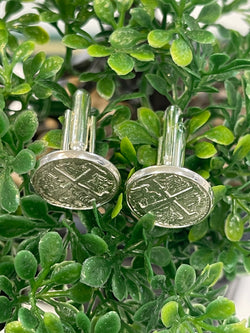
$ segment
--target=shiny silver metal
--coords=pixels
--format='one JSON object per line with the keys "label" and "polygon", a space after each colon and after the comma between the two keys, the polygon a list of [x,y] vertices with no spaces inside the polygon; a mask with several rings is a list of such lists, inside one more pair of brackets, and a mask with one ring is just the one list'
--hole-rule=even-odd
{"label": "shiny silver metal", "polygon": [[166,111],[163,119],[164,123],[163,134],[159,141],[157,165],[142,169],[134,173],[127,182],[126,187],[126,193],[127,203],[134,215],[139,218],[149,212],[155,214],[155,225],[168,228],[176,228],[187,227],[198,223],[205,219],[212,209],[213,195],[211,188],[208,182],[198,174],[188,169],[183,168],[185,144],[184,141],[184,125],[181,119],[181,110],[175,106],[171,106]]}
{"label": "shiny silver metal", "polygon": [[111,200],[118,190],[120,183],[120,175],[116,167],[110,162],[101,156],[94,154],[95,138],[95,126],[96,118],[93,116],[89,116],[90,104],[90,95],[84,90],[77,90],[74,96],[73,105],[73,110],[66,110],[65,117],[64,131],[62,143],[62,150],[52,152],[41,158],[39,166],[32,178],[32,184],[36,192],[48,202],[53,205],[70,209],[85,210],[92,209],[94,204],[98,207],[106,203]]}

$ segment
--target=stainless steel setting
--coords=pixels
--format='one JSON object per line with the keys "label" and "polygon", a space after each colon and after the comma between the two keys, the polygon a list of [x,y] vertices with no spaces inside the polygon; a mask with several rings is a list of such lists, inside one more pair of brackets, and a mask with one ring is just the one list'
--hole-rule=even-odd
{"label": "stainless steel setting", "polygon": [[213,193],[209,184],[205,179],[198,174],[188,169],[183,168],[185,144],[184,143],[184,125],[181,119],[181,111],[177,106],[172,106],[165,111],[163,133],[162,137],[159,140],[157,165],[142,169],[134,173],[127,182],[126,187],[126,196],[128,205],[135,216],[139,218],[148,212],[152,212],[155,216],[155,225],[168,228],[177,228],[186,227],[201,222],[211,211],[213,199]]}
{"label": "stainless steel setting", "polygon": [[95,141],[95,126],[96,118],[93,116],[89,116],[90,104],[90,95],[84,90],[77,90],[74,96],[73,105],[73,110],[66,110],[65,117],[64,131],[62,143],[62,150],[52,152],[41,158],[39,167],[32,178],[32,183],[35,190],[39,195],[52,205],[72,209],[83,210],[92,209],[94,204],[98,207],[106,203],[111,200],[118,190],[120,183],[120,175],[116,167],[110,162],[104,158],[94,153]]}

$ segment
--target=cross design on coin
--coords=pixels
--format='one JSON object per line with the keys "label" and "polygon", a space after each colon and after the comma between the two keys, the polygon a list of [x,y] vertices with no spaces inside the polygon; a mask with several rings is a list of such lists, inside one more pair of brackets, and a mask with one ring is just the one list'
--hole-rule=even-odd
{"label": "cross design on coin", "polygon": [[180,120],[181,112],[178,107],[172,106],[166,110],[164,117],[164,126],[163,135],[159,141],[158,158],[157,165],[142,169],[133,174],[126,184],[126,192],[127,202],[134,215],[139,218],[149,212],[155,214],[155,224],[162,227],[175,228],[186,227],[200,222],[211,212],[213,196],[211,188],[208,182],[198,174],[188,169],[182,167],[184,158],[184,124]]}
{"label": "cross design on coin", "polygon": [[[98,155],[93,153],[95,144],[95,116],[89,116],[90,102],[89,94],[84,90],[77,90],[74,96],[73,107],[73,111],[67,110],[65,116],[64,131],[62,149],[48,154],[41,159],[39,167],[32,178],[32,183],[36,192],[48,202],[53,205],[70,209],[85,210],[93,208],[94,202],[97,207],[109,202],[117,192],[120,184],[120,175],[116,167],[110,162],[104,158]],[[89,151],[86,151],[89,146]]]}

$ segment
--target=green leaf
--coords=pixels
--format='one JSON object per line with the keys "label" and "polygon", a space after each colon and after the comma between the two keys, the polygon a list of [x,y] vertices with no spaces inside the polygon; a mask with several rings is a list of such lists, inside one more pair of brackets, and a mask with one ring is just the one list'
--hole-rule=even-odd
{"label": "green leaf", "polygon": [[250,333],[250,328],[248,328],[246,327],[247,323],[246,319],[236,323],[225,325],[220,326],[220,329],[221,327],[220,333]]}
{"label": "green leaf", "polygon": [[211,157],[214,156],[217,152],[217,151],[213,144],[212,144],[208,142],[203,141],[201,142],[196,143],[194,147],[195,153],[196,156],[202,159],[206,159]]}
{"label": "green leaf", "polygon": [[1,237],[9,238],[13,238],[24,234],[35,228],[36,228],[36,223],[31,222],[31,221],[26,218],[21,216],[9,215],[1,215],[0,218],[0,233]]}
{"label": "green leaf", "polygon": [[205,236],[209,229],[208,226],[208,222],[209,221],[205,220],[200,223],[193,225],[190,230],[188,236],[189,242],[195,242],[201,239]]}
{"label": "green leaf", "polygon": [[154,53],[151,50],[147,45],[143,45],[141,46],[136,48],[133,52],[129,52],[130,55],[134,58],[140,61],[153,61],[155,57]]}
{"label": "green leaf", "polygon": [[81,264],[73,261],[65,261],[55,265],[54,267],[50,278],[52,282],[59,284],[72,284],[75,282],[80,279],[81,269]]}
{"label": "green leaf", "polygon": [[109,0],[94,0],[94,9],[97,16],[101,21],[112,25],[115,26],[116,24],[114,19],[114,15],[115,9],[112,2]]}
{"label": "green leaf", "polygon": [[220,17],[222,9],[217,3],[212,3],[203,7],[197,19],[200,22],[207,24],[212,24]]}
{"label": "green leaf", "polygon": [[121,273],[120,271],[115,270],[113,275],[112,278],[112,291],[114,296],[120,301],[122,301],[126,296],[127,292],[126,285],[124,277]]}
{"label": "green leaf", "polygon": [[61,259],[63,252],[63,244],[61,236],[56,232],[51,231],[51,232],[46,233],[41,239],[39,243],[39,247],[40,263],[43,268],[48,268],[56,263]]}
{"label": "green leaf", "polygon": [[95,288],[101,287],[106,283],[110,275],[111,271],[111,263],[106,259],[102,257],[90,257],[83,262],[81,276],[81,282],[86,284],[92,287],[97,287]]}
{"label": "green leaf", "polygon": [[29,150],[33,152],[35,155],[39,155],[44,152],[47,146],[47,144],[42,140],[35,140],[35,141],[31,143],[27,146]]}
{"label": "green leaf", "polygon": [[4,136],[7,132],[9,128],[9,119],[7,115],[2,111],[0,109],[0,138]]}
{"label": "green leaf", "polygon": [[8,298],[4,296],[0,296],[0,323],[3,323],[10,319],[12,315],[12,305]]}
{"label": "green leaf", "polygon": [[223,271],[223,264],[222,262],[218,262],[210,265],[207,265],[204,269],[201,274],[202,275],[206,274],[207,275],[206,279],[202,282],[202,285],[209,287],[211,287],[215,285],[218,280],[222,277]]}
{"label": "green leaf", "polygon": [[6,29],[2,29],[1,27],[0,32],[0,50],[4,49],[4,48],[6,45],[8,41],[8,31]]}
{"label": "green leaf", "polygon": [[231,241],[232,242],[236,242],[240,241],[243,236],[244,232],[244,224],[240,217],[237,215],[229,214],[226,219],[225,224],[225,232],[227,239]]}
{"label": "green leaf", "polygon": [[63,87],[59,84],[55,82],[49,81],[39,81],[39,84],[43,86],[52,90],[53,92],[53,97],[57,98],[60,101],[68,108],[71,108],[71,100]]}
{"label": "green leaf", "polygon": [[72,286],[69,290],[69,297],[75,302],[82,304],[89,302],[91,298],[93,293],[93,289],[90,287],[80,282],[78,282],[78,283]]}
{"label": "green leaf", "polygon": [[151,30],[147,37],[149,45],[155,48],[161,48],[163,47],[171,41],[173,35],[173,31],[169,31],[157,29],[157,30]]}
{"label": "green leaf", "polygon": [[206,138],[212,141],[222,145],[227,145],[231,144],[234,140],[234,136],[232,132],[226,127],[222,125],[216,127],[214,127],[207,131],[199,137],[204,138]]}
{"label": "green leaf", "polygon": [[60,15],[51,11],[47,10],[45,11],[44,11],[40,14],[41,20],[42,21],[48,23],[53,23],[58,21],[59,19],[60,21]]}
{"label": "green leaf", "polygon": [[215,53],[211,55],[209,59],[212,64],[214,68],[214,69],[218,69],[218,68],[226,63],[230,58],[230,56],[228,54],[224,53]]}
{"label": "green leaf", "polygon": [[137,162],[136,152],[134,147],[130,140],[129,140],[127,136],[126,136],[122,138],[120,145],[120,149],[122,154],[127,160],[133,164],[136,164]]}
{"label": "green leaf", "polygon": [[19,24],[30,25],[35,24],[40,22],[40,20],[39,15],[32,13],[28,13],[26,14],[25,14],[19,17],[17,21]]}
{"label": "green leaf", "polygon": [[243,258],[243,264],[245,269],[247,273],[250,273],[250,255],[244,255]]}
{"label": "green leaf", "polygon": [[119,50],[122,49],[129,49],[134,47],[141,38],[141,33],[134,29],[127,27],[123,27],[115,30],[110,36],[109,41],[112,47],[113,47]]}
{"label": "green leaf", "polygon": [[60,149],[61,148],[62,136],[62,130],[60,129],[54,129],[56,130],[51,130],[46,133],[43,137],[42,139],[46,142],[46,145],[50,148]]}
{"label": "green leaf", "polygon": [[85,38],[79,35],[75,34],[68,34],[64,36],[62,40],[62,43],[66,46],[73,49],[86,49],[89,45],[89,41]]}
{"label": "green leaf", "polygon": [[192,62],[193,56],[192,51],[187,43],[181,38],[174,40],[170,48],[170,53],[173,61],[179,66],[183,67],[187,66]]}
{"label": "green leaf", "polygon": [[96,88],[97,88],[97,91],[100,96],[105,99],[108,100],[112,97],[115,91],[115,84],[114,80],[108,77],[105,77],[98,80]]}
{"label": "green leaf", "polygon": [[191,257],[190,258],[190,265],[193,266],[194,269],[199,270],[203,269],[207,264],[212,264],[214,260],[214,252],[207,248],[201,248],[192,253]]}
{"label": "green leaf", "polygon": [[38,321],[36,317],[31,310],[27,309],[28,308],[21,307],[18,312],[18,317],[20,321],[25,328],[31,329],[35,329],[38,325]]}
{"label": "green leaf", "polygon": [[149,145],[143,145],[139,147],[137,151],[137,158],[139,163],[146,167],[151,166],[156,164],[157,158],[157,149],[153,148]]}
{"label": "green leaf", "polygon": [[112,117],[111,121],[112,127],[114,127],[119,124],[126,120],[129,120],[131,116],[131,113],[130,108],[124,105],[118,105],[115,112]]}
{"label": "green leaf", "polygon": [[194,269],[192,266],[184,264],[183,264],[177,269],[175,277],[175,286],[176,292],[182,295],[186,294],[192,287],[194,284],[196,280],[196,274]]}
{"label": "green leaf", "polygon": [[8,213],[12,213],[16,211],[19,205],[20,197],[19,191],[11,176],[10,175],[6,175],[0,187],[0,198],[1,208],[8,212]]}
{"label": "green leaf", "polygon": [[215,2],[217,0],[191,0],[192,5],[207,5]]}
{"label": "green leaf", "polygon": [[189,31],[187,32],[187,36],[191,39],[199,43],[204,44],[211,44],[215,43],[215,39],[214,35],[210,32],[205,30],[201,30],[201,29],[199,30],[195,30]]}
{"label": "green leaf", "polygon": [[87,316],[83,311],[79,311],[76,316],[76,323],[79,328],[85,333],[85,332],[88,333],[90,332],[90,327],[91,325],[90,320]]}
{"label": "green leaf", "polygon": [[112,69],[119,75],[125,75],[132,71],[134,66],[134,62],[132,58],[128,55],[124,53],[121,53],[117,52],[112,54],[111,55],[108,60],[108,63],[111,68]]}
{"label": "green leaf", "polygon": [[112,219],[114,219],[120,212],[122,208],[123,197],[123,193],[119,193],[121,194],[119,196],[116,204],[112,211],[111,216]]}
{"label": "green leaf", "polygon": [[107,252],[108,250],[108,246],[106,242],[99,236],[94,234],[89,233],[85,233],[87,234],[81,235],[81,241],[85,248],[90,252],[96,255],[101,255]]}
{"label": "green leaf", "polygon": [[39,26],[34,26],[30,27],[25,27],[23,30],[24,35],[31,40],[33,40],[37,43],[40,44],[44,44],[48,42],[49,40],[49,35],[46,30]]}
{"label": "green leaf", "polygon": [[167,88],[166,86],[166,82],[163,78],[156,74],[146,74],[146,77],[149,82],[153,88],[161,94],[165,96],[168,94]]}
{"label": "green leaf", "polygon": [[150,109],[145,107],[141,107],[137,110],[138,118],[139,120],[149,133],[157,138],[160,136],[160,122],[159,117],[156,115],[157,114]]}
{"label": "green leaf", "polygon": [[150,301],[145,304],[144,304],[135,312],[134,316],[134,320],[137,322],[144,322],[150,318],[150,317],[154,311],[156,307],[157,303],[156,301]]}
{"label": "green leaf", "polygon": [[52,94],[52,90],[50,88],[46,87],[45,86],[38,83],[35,83],[32,88],[33,92],[38,99],[45,99],[49,98]]}
{"label": "green leaf", "polygon": [[29,280],[35,277],[37,270],[37,261],[33,254],[30,251],[26,250],[22,250],[17,253],[17,254],[14,260],[14,264],[16,272],[19,277],[24,280]]}
{"label": "green leaf", "polygon": [[222,253],[221,251],[218,257],[218,260],[222,262],[224,266],[224,270],[229,273],[233,272],[235,269],[238,262],[239,258],[237,251],[233,248],[232,247],[227,250],[223,250]]}
{"label": "green leaf", "polygon": [[64,61],[63,58],[62,58],[58,56],[52,56],[48,58],[43,62],[43,63],[37,76],[37,79],[46,79],[56,75],[61,68]]}
{"label": "green leaf", "polygon": [[179,318],[178,309],[179,306],[177,302],[175,301],[169,301],[162,307],[161,312],[161,320],[165,327],[171,327],[175,321]]}
{"label": "green leaf", "polygon": [[133,0],[116,0],[117,8],[120,13],[126,11],[132,6],[133,2]]}
{"label": "green leaf", "polygon": [[36,132],[38,125],[39,125],[37,116],[35,112],[30,110],[26,110],[28,111],[24,111],[18,115],[14,123],[14,128],[15,134],[20,141],[23,142],[27,142],[32,139],[32,138]]}
{"label": "green leaf", "polygon": [[154,246],[151,250],[150,257],[150,261],[154,264],[159,265],[157,266],[163,267],[167,266],[170,262],[171,258],[171,255],[168,249],[164,247],[160,246]]}
{"label": "green leaf", "polygon": [[138,8],[132,8],[130,11],[131,17],[132,15],[131,22],[135,22],[140,25],[140,26],[145,28],[152,27],[152,21],[151,17],[146,9],[140,7]]}
{"label": "green leaf", "polygon": [[18,46],[14,53],[12,57],[12,67],[14,67],[18,62],[22,62],[26,60],[33,52],[35,47],[35,44],[31,41],[25,41],[27,42],[23,42],[22,44]]}
{"label": "green leaf", "polygon": [[19,174],[24,174],[28,172],[34,168],[36,163],[36,156],[31,150],[27,149],[22,149],[17,155],[12,163],[13,171]]}
{"label": "green leaf", "polygon": [[216,320],[222,320],[226,319],[231,316],[235,313],[235,306],[233,302],[233,301],[223,297],[218,297],[217,299],[213,301],[207,306],[205,315],[208,319],[209,318]]}
{"label": "green leaf", "polygon": [[23,83],[21,84],[16,86],[12,88],[11,93],[11,95],[22,95],[27,93],[31,90],[31,86],[27,83]]}
{"label": "green leaf", "polygon": [[62,324],[59,318],[53,313],[46,312],[44,315],[44,324],[46,329],[48,333],[63,333],[65,332],[63,328]]}
{"label": "green leaf", "polygon": [[1,276],[0,277],[0,291],[3,291],[7,296],[8,294],[8,296],[13,298],[14,297],[13,288],[12,282],[5,276],[3,275]]}
{"label": "green leaf", "polygon": [[93,44],[94,45],[90,45],[87,49],[88,54],[93,57],[104,57],[108,56],[112,53],[112,49],[109,47],[103,45]]}
{"label": "green leaf", "polygon": [[115,132],[119,137],[121,139],[125,138],[123,137],[128,137],[132,144],[147,144],[151,145],[152,144],[156,144],[157,142],[155,139],[150,136],[143,126],[134,121],[127,120],[115,126]]}
{"label": "green leaf", "polygon": [[31,194],[33,195],[28,195],[21,198],[21,202],[20,202],[23,214],[29,217],[36,219],[42,219],[48,216],[48,209],[46,201],[44,200],[39,196],[35,194]]}
{"label": "green leaf", "polygon": [[94,331],[94,333],[107,333],[111,332],[113,333],[117,333],[120,331],[121,327],[121,322],[120,318],[116,312],[114,311],[109,311],[99,318],[98,319],[95,326]]}
{"label": "green leaf", "polygon": [[5,326],[5,333],[32,333],[35,331],[31,331],[29,330],[24,328],[21,322],[17,321],[13,321],[9,323]]}
{"label": "green leaf", "polygon": [[243,160],[248,154],[250,151],[250,134],[246,134],[246,135],[240,138],[234,149],[233,154],[233,160],[234,162]]}
{"label": "green leaf", "polygon": [[218,186],[213,186],[212,188],[214,197],[213,202],[214,207],[226,194],[227,190],[227,187],[223,185],[216,185]]}

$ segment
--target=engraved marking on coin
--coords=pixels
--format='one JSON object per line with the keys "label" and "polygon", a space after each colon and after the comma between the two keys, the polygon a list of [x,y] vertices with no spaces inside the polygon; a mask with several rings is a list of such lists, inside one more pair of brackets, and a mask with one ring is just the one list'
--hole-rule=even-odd
{"label": "engraved marking on coin", "polygon": [[127,191],[127,196],[129,204],[132,208],[137,216],[141,216],[150,211],[156,215],[156,225],[173,227],[191,225],[200,221],[206,216],[210,208],[211,199],[207,191],[198,183],[181,175],[179,175],[168,173],[160,173],[141,177],[130,184]]}
{"label": "engraved marking on coin", "polygon": [[74,158],[69,159],[64,159],[53,161],[45,164],[39,168],[33,180],[33,184],[36,191],[44,197],[50,203],[57,206],[62,206],[67,208],[72,207],[75,209],[84,209],[91,208],[94,200],[98,206],[108,201],[112,198],[117,189],[118,184],[112,172],[106,167],[100,166],[93,162],[82,159]]}

